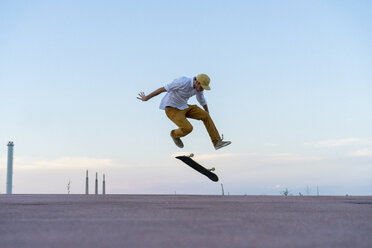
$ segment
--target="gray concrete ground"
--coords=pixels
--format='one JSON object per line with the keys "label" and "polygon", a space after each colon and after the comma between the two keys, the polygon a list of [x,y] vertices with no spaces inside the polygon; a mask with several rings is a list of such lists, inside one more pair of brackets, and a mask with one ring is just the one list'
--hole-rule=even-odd
{"label": "gray concrete ground", "polygon": [[281,247],[285,248],[294,247],[372,247],[372,197],[356,197],[296,196],[292,197],[278,196],[203,196],[177,195],[89,195],[0,195],[0,248],[77,247],[81,248],[90,247],[173,247],[177,248],[192,247]]}

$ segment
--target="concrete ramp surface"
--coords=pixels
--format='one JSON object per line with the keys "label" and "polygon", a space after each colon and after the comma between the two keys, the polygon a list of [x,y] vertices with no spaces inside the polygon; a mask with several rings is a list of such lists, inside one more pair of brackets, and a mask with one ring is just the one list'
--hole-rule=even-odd
{"label": "concrete ramp surface", "polygon": [[302,196],[220,196],[164,195],[0,195],[0,248],[31,248],[54,247],[58,248],[75,247],[81,248],[102,247],[141,247],[145,248],[158,247],[184,248],[189,247],[222,247],[226,248],[237,247],[281,247],[285,248],[294,247],[339,247],[372,247],[372,197]]}

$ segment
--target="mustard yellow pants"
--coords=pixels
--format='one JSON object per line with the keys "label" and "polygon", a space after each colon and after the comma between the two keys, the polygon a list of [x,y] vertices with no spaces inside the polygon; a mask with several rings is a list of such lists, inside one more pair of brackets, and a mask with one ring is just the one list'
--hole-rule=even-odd
{"label": "mustard yellow pants", "polygon": [[193,129],[193,127],[187,118],[190,118],[198,120],[202,120],[205,126],[213,144],[215,145],[220,138],[220,136],[208,112],[205,111],[196,105],[189,105],[188,104],[189,108],[182,110],[175,108],[171,107],[167,107],[165,110],[167,117],[175,123],[179,128],[171,131],[171,137],[178,138],[183,137],[190,133]]}

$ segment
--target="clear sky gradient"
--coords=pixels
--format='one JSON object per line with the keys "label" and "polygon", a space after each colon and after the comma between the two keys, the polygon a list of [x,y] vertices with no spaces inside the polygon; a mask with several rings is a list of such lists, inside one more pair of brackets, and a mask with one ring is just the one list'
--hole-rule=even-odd
{"label": "clear sky gradient", "polygon": [[[14,140],[14,193],[67,193],[66,186],[71,179],[71,193],[84,193],[85,170],[89,170],[91,183],[95,172],[107,174],[107,193],[154,193],[221,194],[221,182],[229,194],[279,194],[287,188],[295,195],[308,193],[315,194],[318,186],[320,194],[372,194],[372,1],[366,1],[108,1],[36,1],[0,1],[0,189],[0,194],[5,192],[7,141]],[[182,150],[174,145],[168,134],[174,125],[158,107],[162,94],[145,103],[135,98],[140,91],[149,93],[180,76],[190,77],[206,72],[211,78],[211,91],[205,92],[211,115],[218,129],[232,145],[215,152],[202,122],[192,121],[195,130],[183,140],[186,147]],[[221,181],[214,184],[173,158],[175,154],[185,154],[195,152],[195,159],[207,167],[215,166]]]}

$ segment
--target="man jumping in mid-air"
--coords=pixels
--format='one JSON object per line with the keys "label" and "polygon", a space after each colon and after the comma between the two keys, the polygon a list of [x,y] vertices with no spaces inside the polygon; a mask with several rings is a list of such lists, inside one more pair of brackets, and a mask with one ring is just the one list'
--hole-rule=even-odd
{"label": "man jumping in mid-air", "polygon": [[[231,144],[231,141],[223,141],[220,136],[209,114],[208,106],[203,93],[204,90],[210,90],[209,84],[211,79],[205,74],[200,74],[193,78],[182,77],[174,80],[174,81],[156,90],[149,95],[145,95],[144,92],[139,93],[138,100],[146,101],[163,92],[168,92],[163,98],[160,105],[160,109],[165,110],[166,114],[170,120],[172,120],[179,128],[171,131],[170,135],[177,146],[183,148],[183,143],[180,138],[185,136],[192,131],[193,127],[186,118],[190,118],[200,120],[202,120],[208,132],[212,142],[216,150]],[[187,103],[188,99],[196,94],[197,101],[203,106],[204,110],[196,105],[188,105]]]}

